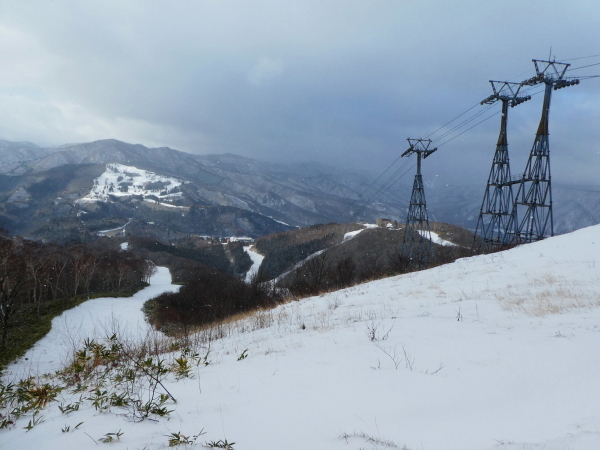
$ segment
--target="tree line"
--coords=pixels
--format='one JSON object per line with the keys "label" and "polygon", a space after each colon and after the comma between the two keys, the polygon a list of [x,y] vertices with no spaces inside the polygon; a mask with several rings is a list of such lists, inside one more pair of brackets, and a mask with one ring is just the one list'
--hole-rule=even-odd
{"label": "tree line", "polygon": [[185,337],[193,330],[206,325],[212,326],[233,316],[264,308],[271,308],[282,302],[285,298],[269,283],[264,283],[258,274],[248,283],[224,273],[217,271],[210,273],[203,271],[192,271],[193,276],[189,277],[187,283],[177,292],[168,292],[146,302],[143,308],[146,318],[155,328],[170,334],[177,334],[182,333]]}

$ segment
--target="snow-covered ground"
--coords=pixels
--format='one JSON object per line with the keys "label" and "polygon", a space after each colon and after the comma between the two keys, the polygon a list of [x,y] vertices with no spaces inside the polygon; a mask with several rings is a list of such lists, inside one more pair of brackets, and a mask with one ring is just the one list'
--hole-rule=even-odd
{"label": "snow-covered ground", "polygon": [[361,229],[345,233],[343,238],[343,242],[346,242],[354,238],[359,234],[367,228],[363,228]]}
{"label": "snow-covered ground", "polygon": [[[445,240],[442,238],[436,233],[432,231],[427,232],[419,230],[418,229],[419,234],[420,234],[424,237],[429,239],[430,238],[433,243],[443,246],[458,246],[458,245],[449,241]],[[428,232],[430,235],[429,237],[427,234]]]}
{"label": "snow-covered ground", "polygon": [[[101,230],[96,233],[98,234],[113,234],[120,231],[123,232],[133,219],[130,218],[127,223],[122,226],[112,229],[105,230]],[[122,249],[124,248],[122,247],[121,247]]]}
{"label": "snow-covered ground", "polygon": [[164,199],[162,198],[161,197],[162,203],[161,201],[157,201],[153,199],[145,198],[144,201],[148,203],[156,204],[167,207],[172,208],[182,209],[187,211],[190,208],[187,206],[183,206],[173,205],[168,203],[164,203]]}
{"label": "snow-covered ground", "polygon": [[430,232],[431,234],[432,242],[439,245],[444,246],[458,246],[457,244],[453,243],[442,238],[436,233],[434,232]]}
{"label": "snow-covered ground", "polygon": [[251,237],[245,236],[232,236],[227,238],[230,240],[228,241],[233,242],[240,242],[238,241],[247,242],[253,242],[253,240]]}
{"label": "snow-covered ground", "polygon": [[[166,386],[177,400],[170,417],[134,423],[119,415],[119,408],[101,414],[88,404],[69,416],[60,413],[55,401],[44,411],[45,421],[26,433],[27,418],[20,420],[14,430],[0,432],[4,449],[96,449],[98,438],[109,432],[124,431],[119,441],[109,444],[113,449],[165,449],[168,435],[177,431],[189,436],[205,430],[198,442],[229,440],[237,450],[368,450],[394,448],[418,450],[500,449],[505,450],[597,450],[600,444],[600,225],[503,252],[459,260],[433,269],[390,278],[291,303],[223,327],[224,338],[211,342],[210,365],[196,367],[194,379],[168,379]],[[61,433],[62,426],[84,423],[74,432]],[[67,403],[81,394],[64,394]],[[248,357],[237,360],[246,348]]]}
{"label": "snow-covered ground", "polygon": [[168,269],[164,267],[157,267],[155,274],[151,277],[149,286],[126,298],[100,298],[89,300],[65,312],[53,319],[51,331],[39,341],[16,363],[9,366],[5,373],[5,378],[11,380],[27,377],[31,374],[41,374],[53,372],[62,368],[75,347],[79,347],[85,338],[104,337],[110,332],[113,324],[117,322],[124,337],[144,337],[149,329],[149,325],[145,322],[141,309],[143,304],[149,299],[157,296],[164,292],[176,292],[180,287],[171,283],[171,276]]}
{"label": "snow-covered ground", "polygon": [[291,269],[281,274],[277,277],[270,281],[272,282],[274,286],[292,272],[298,269],[312,259],[326,252],[329,249],[324,249],[315,252],[309,255],[304,259],[295,264]]}
{"label": "snow-covered ground", "polygon": [[140,195],[144,197],[152,196],[158,198],[162,201],[169,201],[182,195],[179,189],[184,182],[179,179],[158,174],[131,166],[114,163],[106,165],[106,170],[101,176],[94,180],[94,184],[89,194],[76,201],[80,203],[99,201],[107,201],[110,195],[119,197],[136,195]]}
{"label": "snow-covered ground", "polygon": [[251,259],[253,264],[252,265],[246,274],[245,281],[249,283],[254,275],[257,273],[264,259],[264,256],[260,254],[255,251],[253,246],[243,246],[244,250],[247,252]]}

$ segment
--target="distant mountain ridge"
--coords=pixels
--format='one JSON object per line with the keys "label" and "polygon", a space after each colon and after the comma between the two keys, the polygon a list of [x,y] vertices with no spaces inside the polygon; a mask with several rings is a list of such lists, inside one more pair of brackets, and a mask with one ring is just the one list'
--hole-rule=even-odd
{"label": "distant mountain ridge", "polygon": [[[90,193],[94,182],[105,170],[108,164],[119,164],[182,180],[181,195],[177,202],[179,206],[190,208],[230,208],[228,214],[239,218],[249,213],[258,214],[266,220],[259,228],[227,225],[228,230],[246,230],[253,236],[278,230],[277,226],[265,225],[271,220],[278,225],[304,226],[316,223],[363,221],[374,222],[375,218],[387,218],[404,221],[410,197],[411,174],[386,191],[375,202],[367,203],[376,185],[363,198],[358,197],[371,185],[372,177],[319,163],[273,163],[231,154],[211,155],[194,155],[166,147],[154,148],[109,139],[87,143],[68,144],[55,148],[42,148],[28,142],[16,143],[0,140],[0,192],[0,214],[7,228],[14,232],[39,234],[34,228],[43,223],[45,215],[62,223],[70,221],[72,228],[78,222],[72,218],[103,213],[104,222],[113,214],[122,221],[129,218],[140,206],[134,198],[110,200],[94,211],[83,211],[72,203]],[[475,228],[484,186],[433,186],[426,187],[429,214],[431,220],[459,225],[471,229]],[[600,222],[600,188],[595,186],[567,186],[554,183],[555,233],[559,234]],[[166,209],[159,206],[143,217],[163,214]],[[36,196],[40,190],[48,197],[42,207]],[[199,230],[191,224],[189,230]]]}
{"label": "distant mountain ridge", "polygon": [[[344,172],[336,168],[317,163],[283,164],[259,161],[231,154],[215,155],[193,155],[168,148],[150,148],[140,145],[134,145],[114,140],[103,140],[90,143],[68,145],[57,148],[37,159],[24,161],[15,168],[0,171],[11,176],[37,175],[67,165],[82,165],[86,164],[103,165],[114,163],[132,166],[189,181],[192,185],[187,193],[190,199],[201,204],[237,207],[262,214],[290,224],[300,226],[320,222],[330,222],[347,212],[348,208],[361,191],[368,186],[368,179],[361,175]],[[391,193],[386,196],[386,204],[391,205],[385,215],[401,214],[404,202],[398,201],[397,195]],[[366,210],[365,216],[374,217],[383,213],[381,205],[371,206],[358,202],[356,206]]]}
{"label": "distant mountain ridge", "polygon": [[38,160],[54,152],[56,149],[42,148],[30,142],[12,142],[4,140],[0,140],[0,173],[9,173],[19,170],[22,164]]}

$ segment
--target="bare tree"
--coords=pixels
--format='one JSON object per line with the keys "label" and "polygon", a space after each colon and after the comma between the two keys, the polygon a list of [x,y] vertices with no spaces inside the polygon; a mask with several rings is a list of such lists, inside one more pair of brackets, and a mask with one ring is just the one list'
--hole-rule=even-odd
{"label": "bare tree", "polygon": [[22,294],[25,290],[27,282],[26,269],[23,256],[22,247],[11,240],[2,240],[0,243],[0,313],[2,321],[2,347],[7,346],[8,331],[15,313],[23,303]]}

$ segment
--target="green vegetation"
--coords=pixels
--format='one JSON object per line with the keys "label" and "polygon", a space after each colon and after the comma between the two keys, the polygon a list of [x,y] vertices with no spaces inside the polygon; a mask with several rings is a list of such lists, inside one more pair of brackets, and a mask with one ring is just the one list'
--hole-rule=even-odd
{"label": "green vegetation", "polygon": [[[168,375],[172,373],[179,379],[192,376],[191,369],[183,372],[176,361],[185,361],[186,365],[198,365],[202,363],[200,356],[189,348],[175,342],[164,352],[182,351],[172,364],[155,354],[155,348],[150,352],[151,345],[147,341],[137,348],[130,348],[115,334],[101,341],[87,339],[74,354],[74,358],[70,365],[61,371],[38,379],[29,378],[13,383],[0,382],[0,428],[13,428],[20,417],[31,417],[25,429],[29,430],[43,421],[42,411],[61,394],[79,394],[79,400],[73,403],[60,403],[59,410],[66,415],[78,412],[81,404],[88,403],[97,411],[108,413],[118,408],[130,421],[142,421],[150,417],[167,417],[173,410],[168,408],[178,402],[165,387],[163,382]],[[119,431],[105,434],[101,441],[108,442],[119,440],[123,433]],[[62,432],[71,432],[70,426],[64,426]],[[81,421],[74,429],[81,425]]]}

